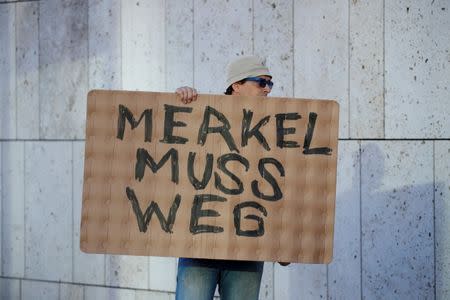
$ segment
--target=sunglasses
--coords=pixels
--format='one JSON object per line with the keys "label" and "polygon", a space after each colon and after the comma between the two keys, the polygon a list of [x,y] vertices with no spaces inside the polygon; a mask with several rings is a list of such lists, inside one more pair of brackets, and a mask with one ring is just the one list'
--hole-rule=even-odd
{"label": "sunglasses", "polygon": [[257,82],[261,88],[265,88],[267,84],[269,88],[272,89],[274,83],[270,80],[267,80],[263,78],[257,77],[249,77],[244,79],[247,81],[250,81]]}

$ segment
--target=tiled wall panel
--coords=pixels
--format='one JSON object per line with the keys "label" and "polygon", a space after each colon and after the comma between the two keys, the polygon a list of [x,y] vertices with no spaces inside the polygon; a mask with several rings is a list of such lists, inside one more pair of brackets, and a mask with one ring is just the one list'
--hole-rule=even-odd
{"label": "tiled wall panel", "polygon": [[151,1],[129,1],[123,0],[121,7],[122,37],[122,78],[123,88],[127,90],[165,91],[165,14],[164,5],[165,1],[161,0]]}
{"label": "tiled wall panel", "polygon": [[24,261],[25,257],[24,238],[25,231],[24,216],[24,142],[3,142],[1,156],[2,164],[1,168],[2,178],[2,231],[1,256],[2,276],[19,277],[24,277]]}
{"label": "tiled wall panel", "polygon": [[350,5],[350,12],[349,27],[350,31],[349,68],[350,81],[349,114],[350,138],[384,138],[384,83],[383,78],[384,74],[384,38],[383,33],[384,0],[376,0],[374,1],[349,1]]}
{"label": "tiled wall panel", "polygon": [[337,193],[336,200],[335,223],[333,255],[333,261],[328,266],[328,299],[357,299],[361,298],[361,244],[360,235],[361,231],[360,218],[360,146],[358,141],[340,141],[338,147]]}
{"label": "tiled wall panel", "polygon": [[326,265],[298,264],[291,264],[285,267],[275,264],[274,281],[274,299],[326,299],[327,295],[327,272]]}
{"label": "tiled wall panel", "polygon": [[15,43],[15,4],[9,4],[7,5],[0,5],[0,87],[0,101],[1,105],[0,114],[0,139],[12,139],[16,138],[16,116],[17,112],[16,103],[16,84]]}
{"label": "tiled wall panel", "polygon": [[262,277],[259,296],[259,299],[264,300],[266,300],[273,299],[274,295],[273,285],[274,277],[274,263],[272,262],[265,262],[264,265],[263,275]]}
{"label": "tiled wall panel", "polygon": [[136,292],[134,290],[126,289],[109,288],[90,286],[86,286],[84,294],[84,300],[105,300],[114,299],[121,300],[132,299],[134,300],[136,296]]}
{"label": "tiled wall panel", "polygon": [[436,257],[436,299],[450,299],[450,237],[449,233],[450,223],[450,141],[436,141],[435,144],[435,202],[435,213],[436,219],[435,223],[436,233],[435,237]]}
{"label": "tiled wall panel", "polygon": [[175,91],[176,88],[183,86],[193,86],[194,80],[194,47],[193,40],[194,36],[193,21],[194,11],[193,13],[194,0],[189,1],[166,1],[165,23],[166,29],[166,90],[169,92]]}
{"label": "tiled wall panel", "polygon": [[21,295],[23,300],[54,300],[59,299],[59,284],[56,282],[44,282],[40,281],[22,280],[21,287]]}
{"label": "tiled wall panel", "polygon": [[433,143],[417,141],[387,141],[383,142],[362,142],[361,173],[361,183],[362,257],[362,296],[368,299],[382,298],[387,299],[404,299],[409,298],[428,299],[433,298],[435,281],[434,276],[434,239],[433,214]]}
{"label": "tiled wall panel", "polygon": [[293,75],[294,64],[293,41],[294,37],[293,26],[293,1],[288,1],[278,0],[276,1],[254,1],[253,33],[254,45],[254,54],[267,58],[266,63],[270,68],[275,84],[270,95],[281,97],[293,97]]}
{"label": "tiled wall panel", "polygon": [[2,154],[3,144],[4,143],[0,142],[0,276],[4,275],[3,274],[3,266],[2,268],[3,260],[2,255],[3,249],[2,251],[3,245],[2,247],[3,241],[3,203],[7,200],[2,200],[4,199],[3,192],[3,156]]}
{"label": "tiled wall panel", "polygon": [[72,230],[73,226],[72,213],[72,146],[71,142],[25,142],[25,149],[25,277],[35,279],[72,281]]}
{"label": "tiled wall panel", "polygon": [[145,291],[139,290],[141,291],[136,291],[136,296],[135,300],[145,300],[149,299],[160,300],[174,300],[175,298],[175,294],[163,292]]}
{"label": "tiled wall panel", "polygon": [[118,287],[127,287],[145,289],[149,288],[149,257],[133,256],[107,255],[106,258],[106,269],[105,277],[106,285]]}
{"label": "tiled wall panel", "polygon": [[340,123],[339,138],[345,138],[349,137],[348,75],[348,1],[341,0],[333,1],[323,1],[295,0],[294,6],[294,97],[305,98],[334,99],[340,103]]}
{"label": "tiled wall panel", "polygon": [[222,94],[226,89],[226,65],[230,60],[243,55],[251,55],[253,51],[252,32],[253,15],[252,10],[252,0],[232,0],[228,1],[194,1],[194,84],[198,89],[200,93],[207,93]]}
{"label": "tiled wall panel", "polygon": [[88,52],[88,12],[87,1],[62,1],[51,0],[39,2],[39,83],[41,139],[65,139],[84,138],[85,119],[88,76],[87,60]]}
{"label": "tiled wall panel", "polygon": [[101,0],[99,1],[89,1],[88,7],[89,15],[89,33],[88,37],[89,51],[89,58],[88,62],[89,74],[89,89],[121,89],[121,46],[122,42],[121,35],[121,0]]}
{"label": "tiled wall panel", "polygon": [[425,1],[401,0],[403,1],[385,1],[385,35],[386,43],[385,47],[386,63],[386,105],[385,110],[386,138],[450,138],[450,107],[448,103],[450,96],[449,80],[450,76],[450,4],[447,0]]}
{"label": "tiled wall panel", "polygon": [[81,219],[82,197],[84,166],[84,142],[73,142],[72,146],[73,148],[73,221],[73,278],[74,282],[81,283],[104,285],[105,283],[105,255],[101,254],[87,254],[80,251],[80,233]]}
{"label": "tiled wall panel", "polygon": [[64,300],[80,300],[84,299],[84,287],[80,285],[66,284],[60,284],[59,291],[59,299]]}
{"label": "tiled wall panel", "polygon": [[17,115],[17,138],[22,139],[39,139],[39,47],[38,32],[39,4],[35,2],[16,3],[16,57]]}
{"label": "tiled wall panel", "polygon": [[152,290],[164,291],[168,291],[175,292],[176,286],[177,260],[177,258],[163,257],[150,257],[149,264],[149,288]]}
{"label": "tiled wall panel", "polygon": [[14,279],[0,278],[0,299],[20,299],[21,292],[20,287],[20,280],[16,279]]}

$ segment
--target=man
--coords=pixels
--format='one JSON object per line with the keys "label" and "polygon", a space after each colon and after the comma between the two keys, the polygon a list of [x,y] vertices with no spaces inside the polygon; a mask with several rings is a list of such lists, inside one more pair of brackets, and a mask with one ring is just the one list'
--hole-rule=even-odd
{"label": "man", "polygon": [[[176,293],[176,300],[188,300],[209,300],[213,298],[217,283],[219,286],[219,292],[222,299],[242,299],[249,300],[258,298],[264,262],[202,259],[179,258]],[[225,95],[250,96],[267,96],[271,91],[273,84],[269,70],[263,63],[260,58],[252,56],[238,58],[229,64],[227,68],[226,90]],[[180,87],[175,91],[180,97],[182,102],[187,104],[197,99],[197,91],[189,87]]]}

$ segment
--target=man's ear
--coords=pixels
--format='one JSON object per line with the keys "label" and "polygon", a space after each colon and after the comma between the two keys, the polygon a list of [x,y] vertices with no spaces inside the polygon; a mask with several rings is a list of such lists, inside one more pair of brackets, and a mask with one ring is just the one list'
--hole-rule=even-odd
{"label": "man's ear", "polygon": [[235,94],[239,94],[239,89],[240,91],[241,84],[237,83],[234,83],[230,86],[232,86],[233,90],[235,93]]}

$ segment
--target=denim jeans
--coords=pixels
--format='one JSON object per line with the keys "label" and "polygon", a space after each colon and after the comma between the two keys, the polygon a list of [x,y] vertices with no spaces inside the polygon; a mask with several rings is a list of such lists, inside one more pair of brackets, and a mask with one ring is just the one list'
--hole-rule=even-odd
{"label": "denim jeans", "polygon": [[258,299],[261,280],[264,262],[219,260],[179,258],[177,281],[176,294],[176,300],[209,300],[213,299],[216,286],[218,283],[221,300],[238,300],[243,299],[247,300]]}

